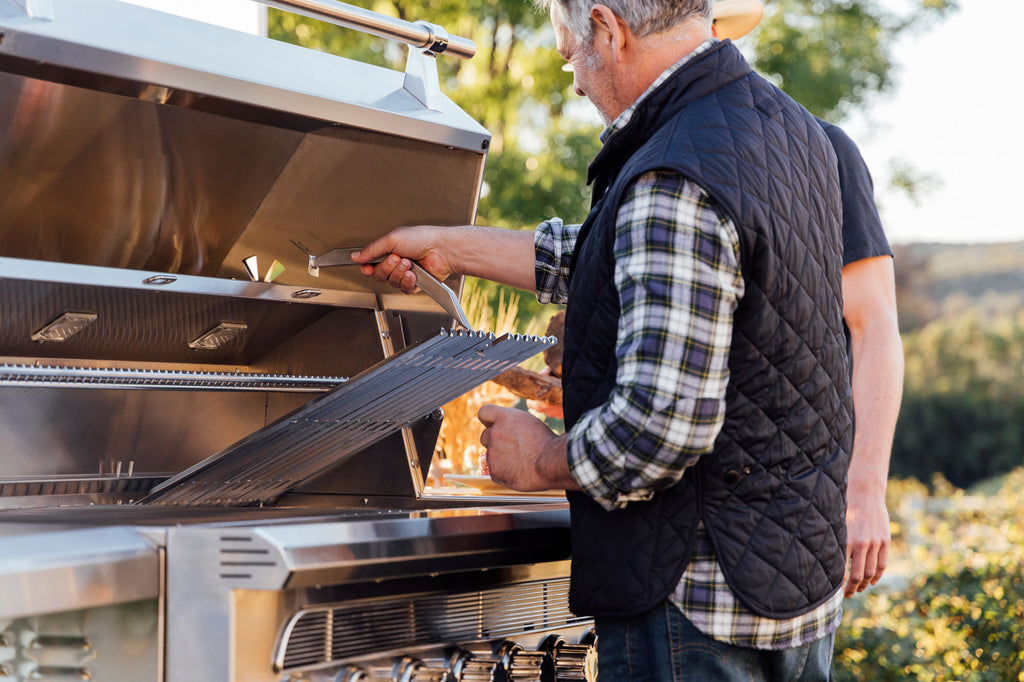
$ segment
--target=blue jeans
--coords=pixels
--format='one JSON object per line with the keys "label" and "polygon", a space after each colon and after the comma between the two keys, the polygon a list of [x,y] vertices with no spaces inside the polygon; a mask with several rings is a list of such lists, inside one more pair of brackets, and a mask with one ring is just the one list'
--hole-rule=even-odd
{"label": "blue jeans", "polygon": [[709,682],[826,682],[831,679],[831,670],[834,634],[799,648],[780,650],[760,650],[735,646],[717,641],[703,634],[668,600],[659,606],[640,616],[624,619],[596,618],[599,682],[680,682],[684,681]]}

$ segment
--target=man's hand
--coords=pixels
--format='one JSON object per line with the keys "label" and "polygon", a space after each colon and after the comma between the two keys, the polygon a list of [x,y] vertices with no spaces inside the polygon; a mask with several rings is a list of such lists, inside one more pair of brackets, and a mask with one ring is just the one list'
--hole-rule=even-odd
{"label": "man's hand", "polygon": [[[439,281],[443,281],[455,271],[442,247],[443,228],[428,226],[418,226],[397,229],[372,242],[351,257],[353,261],[362,264],[362,273],[381,282],[389,282],[406,293],[414,293],[417,287],[416,276],[411,270],[412,261],[416,261]],[[382,257],[383,261],[374,265],[369,262]]]}
{"label": "man's hand", "polygon": [[881,500],[876,499],[879,493],[866,490],[859,487],[850,487],[848,491],[848,502],[846,522],[848,532],[847,545],[847,568],[848,572],[844,593],[847,598],[877,583],[886,570],[888,562],[888,549],[891,541],[889,519],[884,500],[884,487],[881,492]]}
{"label": "man's hand", "polygon": [[566,436],[557,436],[543,422],[527,412],[512,408],[504,408],[492,405],[485,405],[478,411],[478,417],[485,427],[479,442],[487,449],[486,458],[491,477],[496,482],[508,488],[525,492],[532,492],[553,489],[579,489],[569,471],[566,450]]}
{"label": "man's hand", "polygon": [[[362,273],[383,282],[389,282],[406,293],[414,293],[417,287],[415,274],[410,270],[413,260],[441,282],[453,274],[484,278],[528,291],[536,291],[535,255],[533,243],[534,232],[470,225],[446,227],[440,226],[419,226],[398,228],[375,240],[352,257],[353,262],[362,265]],[[385,258],[379,265],[370,263],[379,258]]]}

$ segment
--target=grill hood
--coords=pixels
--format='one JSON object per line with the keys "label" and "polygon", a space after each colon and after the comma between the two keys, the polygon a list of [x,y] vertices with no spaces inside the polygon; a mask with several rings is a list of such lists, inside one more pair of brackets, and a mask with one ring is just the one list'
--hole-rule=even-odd
{"label": "grill hood", "polygon": [[[357,246],[398,225],[414,223],[464,224],[473,221],[489,134],[443,95],[435,99],[437,109],[426,108],[407,88],[405,74],[111,0],[0,0],[0,223],[0,256],[206,276],[248,278],[242,259],[257,255],[261,277],[275,258],[284,265],[288,283],[305,282],[305,256],[288,242],[292,238],[319,252],[338,246]],[[357,274],[327,271],[316,286],[360,289],[368,286]]]}

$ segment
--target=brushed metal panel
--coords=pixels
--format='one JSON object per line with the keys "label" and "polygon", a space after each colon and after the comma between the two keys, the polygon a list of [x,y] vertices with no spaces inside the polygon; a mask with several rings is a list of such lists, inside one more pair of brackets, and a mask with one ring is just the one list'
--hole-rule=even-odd
{"label": "brushed metal panel", "polygon": [[0,187],[0,255],[13,257],[191,274],[214,274],[301,140],[301,133],[84,89],[0,72]]}

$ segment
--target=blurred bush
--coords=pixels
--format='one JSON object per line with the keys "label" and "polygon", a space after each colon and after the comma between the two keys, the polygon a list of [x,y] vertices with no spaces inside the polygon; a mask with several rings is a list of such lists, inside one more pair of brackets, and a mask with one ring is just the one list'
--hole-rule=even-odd
{"label": "blurred bush", "polygon": [[894,537],[891,568],[885,580],[863,595],[847,601],[843,624],[836,636],[835,680],[840,681],[916,680],[934,682],[1024,681],[1024,468],[1005,476],[993,493],[964,492],[937,476],[932,482],[931,491],[915,480],[892,480],[889,491]]}

